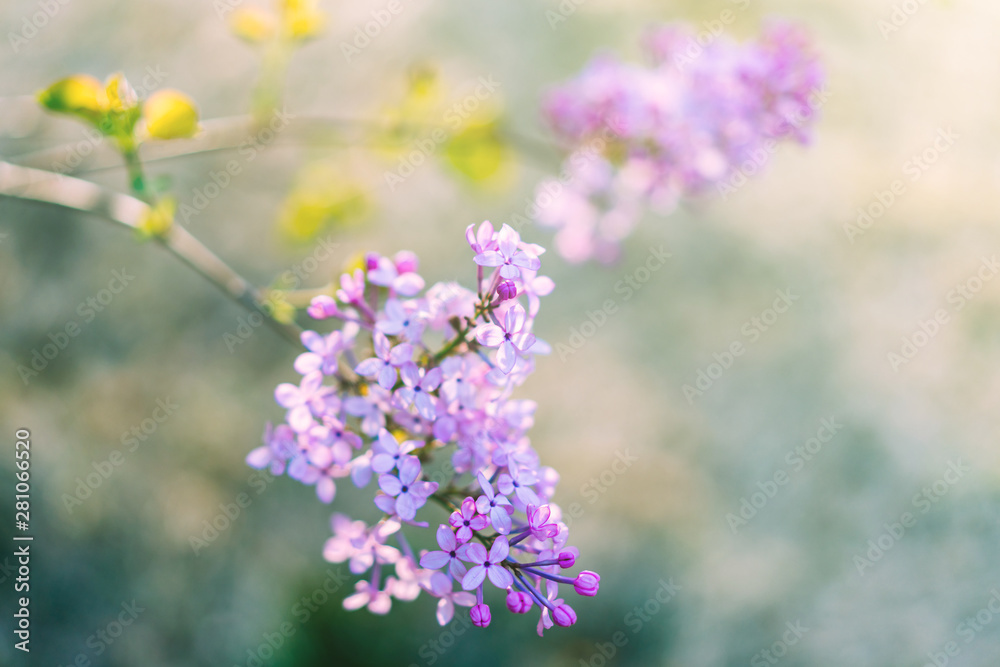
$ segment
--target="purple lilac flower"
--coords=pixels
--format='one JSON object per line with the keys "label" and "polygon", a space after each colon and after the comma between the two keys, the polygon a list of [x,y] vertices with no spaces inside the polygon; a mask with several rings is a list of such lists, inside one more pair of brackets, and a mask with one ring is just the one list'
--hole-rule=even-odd
{"label": "purple lilac flower", "polygon": [[452,620],[454,612],[454,606],[459,605],[471,608],[476,602],[475,596],[471,593],[464,591],[453,591],[454,583],[452,578],[437,571],[430,578],[430,592],[439,599],[436,612],[436,618],[441,626],[445,626]]}
{"label": "purple lilac flower", "polygon": [[409,343],[402,343],[393,347],[383,333],[379,331],[374,331],[373,336],[375,357],[369,358],[362,361],[355,367],[355,372],[364,377],[376,377],[379,385],[387,390],[392,390],[397,380],[397,369],[412,359],[413,353],[413,346]]}
{"label": "purple lilac flower", "polygon": [[420,462],[414,457],[407,457],[399,462],[398,476],[390,474],[384,474],[379,477],[379,486],[386,495],[377,497],[376,504],[384,511],[398,515],[402,520],[413,520],[417,510],[425,504],[427,499],[439,487],[436,482],[417,481],[421,471]]}
{"label": "purple lilac flower", "polygon": [[[365,576],[343,606],[387,614],[394,600],[412,601],[424,593],[437,598],[437,621],[450,622],[456,605],[469,607],[474,626],[488,627],[492,612],[484,597],[485,579],[506,591],[507,609],[522,614],[537,604],[544,611],[538,628],[572,624],[576,614],[559,596],[559,586],[572,586],[581,596],[595,595],[600,577],[586,570],[575,576],[561,574],[575,565],[579,551],[566,544],[570,533],[553,498],[559,474],[541,464],[529,438],[537,403],[511,396],[534,370],[536,356],[551,349],[530,333],[543,296],[552,291],[553,282],[538,273],[544,248],[524,241],[508,226],[497,232],[489,222],[470,227],[465,238],[476,255],[474,292],[455,283],[439,283],[424,290],[413,253],[398,253],[392,260],[370,253],[362,268],[341,276],[336,297],[316,297],[308,309],[318,320],[334,316],[344,322],[338,330],[306,333],[295,367],[303,376],[298,386],[284,382],[275,390],[275,399],[286,411],[284,423],[266,427],[262,444],[247,455],[247,463],[313,486],[322,502],[335,500],[337,479],[348,477],[359,488],[369,487],[373,475],[379,477],[373,503],[386,514],[371,525],[335,513],[322,555],[331,562],[348,562],[352,573]],[[425,507],[431,497],[453,511],[444,526],[437,520],[437,548],[416,556],[402,530],[428,529],[433,506]],[[447,444],[453,474],[440,495],[437,483],[422,479],[422,466]],[[484,342],[494,343],[500,369],[480,349]],[[367,348],[375,350],[372,358],[354,362]],[[454,496],[464,499],[455,509]]]}
{"label": "purple lilac flower", "polygon": [[452,528],[446,525],[439,525],[437,532],[437,540],[440,550],[430,551],[423,555],[420,560],[421,567],[434,570],[441,569],[447,565],[451,576],[459,580],[466,574],[466,568],[462,561],[467,559],[469,545],[459,543]]}
{"label": "purple lilac flower", "polygon": [[520,352],[522,354],[529,351],[535,342],[535,336],[528,331],[526,312],[521,305],[516,303],[506,311],[502,325],[488,323],[480,325],[476,330],[475,335],[478,342],[483,346],[497,348],[497,364],[504,373],[510,373]]}
{"label": "purple lilac flower", "polygon": [[556,250],[571,262],[616,260],[621,240],[631,233],[646,208],[668,214],[682,198],[696,195],[713,186],[726,197],[733,189],[728,180],[745,171],[759,169],[768,156],[767,143],[787,137],[805,143],[818,111],[817,95],[823,85],[823,75],[808,39],[797,29],[784,23],[767,27],[758,41],[737,45],[723,36],[703,46],[689,27],[670,25],[653,29],[646,39],[651,65],[628,64],[606,56],[594,60],[572,80],[552,90],[544,110],[555,132],[575,147],[565,163],[569,182],[545,181],[536,190],[537,222],[556,229]]}
{"label": "purple lilac flower", "polygon": [[462,502],[459,510],[452,513],[449,519],[450,525],[456,529],[456,537],[459,543],[463,543],[467,542],[472,538],[474,531],[479,531],[484,529],[489,523],[487,517],[477,513],[475,501],[470,497],[466,497]]}
{"label": "purple lilac flower", "polygon": [[499,272],[500,276],[507,279],[520,277],[521,273],[520,269],[536,270],[541,266],[538,258],[519,248],[520,238],[517,232],[508,225],[504,224],[497,236],[497,250],[483,250],[476,255],[474,260],[478,265],[486,267],[500,267]]}
{"label": "purple lilac flower", "polygon": [[405,406],[414,405],[421,417],[432,421],[436,414],[435,403],[431,393],[437,389],[441,383],[443,373],[439,367],[426,372],[421,370],[414,362],[408,362],[400,367],[400,374],[405,386],[396,391],[396,395]]}
{"label": "purple lilac flower", "polygon": [[484,494],[476,500],[477,511],[482,515],[488,515],[495,530],[501,534],[508,534],[512,525],[510,517],[514,510],[509,500],[503,494],[495,493],[492,486],[483,473],[479,471],[478,480]]}
{"label": "purple lilac flower", "polygon": [[502,564],[509,555],[509,549],[507,537],[499,536],[495,540],[488,553],[483,545],[476,543],[470,543],[466,544],[465,560],[474,564],[463,577],[462,586],[465,590],[472,590],[478,588],[487,577],[496,588],[505,589],[511,586],[513,582],[513,577],[508,570],[504,568]]}

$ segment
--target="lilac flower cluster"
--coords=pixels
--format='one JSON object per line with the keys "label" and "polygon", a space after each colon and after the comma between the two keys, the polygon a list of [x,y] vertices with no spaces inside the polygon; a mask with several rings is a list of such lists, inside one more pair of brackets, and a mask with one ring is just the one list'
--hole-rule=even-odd
{"label": "lilac flower cluster", "polygon": [[620,241],[630,234],[647,206],[660,213],[669,213],[683,197],[722,183],[751,159],[755,171],[768,156],[776,140],[789,137],[804,143],[808,138],[808,127],[816,115],[815,95],[824,78],[805,35],[787,24],[771,24],[756,43],[737,44],[721,36],[707,44],[688,27],[670,24],[651,31],[645,40],[651,66],[628,64],[607,56],[592,61],[576,78],[553,90],[543,108],[556,133],[574,147],[564,164],[562,180],[541,182],[536,195],[537,223],[556,228],[556,250],[572,263],[593,259],[607,263],[617,258]]}
{"label": "lilac flower cluster", "polygon": [[[579,552],[568,544],[568,529],[552,499],[559,474],[541,464],[527,437],[537,404],[511,396],[533,371],[535,355],[550,353],[550,346],[531,333],[541,299],[555,287],[550,279],[538,274],[543,247],[524,242],[507,224],[498,231],[488,221],[465,231],[477,269],[476,292],[454,283],[439,283],[426,289],[413,253],[402,252],[391,258],[369,255],[364,266],[342,276],[336,295],[315,297],[307,311],[315,320],[338,319],[339,327],[326,335],[307,330],[301,338],[307,350],[293,364],[302,377],[300,384],[281,384],[275,391],[276,402],[287,411],[284,424],[267,428],[263,445],[248,454],[247,463],[313,486],[324,504],[334,500],[337,481],[346,478],[361,489],[376,481],[373,503],[384,514],[372,524],[335,513],[323,557],[334,563],[347,562],[354,575],[366,574],[343,606],[385,615],[395,600],[414,600],[422,591],[438,599],[436,619],[443,625],[452,620],[455,605],[469,607],[473,624],[485,628],[492,616],[483,594],[486,583],[505,591],[508,610],[517,614],[539,609],[538,634],[553,625],[570,626],[577,620],[574,610],[560,597],[559,584],[568,584],[580,595],[596,596],[600,577],[591,571],[569,576],[560,573],[574,566]],[[417,554],[403,535],[402,525],[429,529],[428,521],[416,518],[430,500],[447,512],[435,531],[437,548]],[[431,460],[440,453],[451,456],[435,470]]]}

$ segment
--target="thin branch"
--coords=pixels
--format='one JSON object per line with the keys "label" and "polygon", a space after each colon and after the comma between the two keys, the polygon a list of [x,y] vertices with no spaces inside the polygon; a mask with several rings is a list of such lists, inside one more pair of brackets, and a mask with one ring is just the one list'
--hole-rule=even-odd
{"label": "thin branch", "polygon": [[[93,214],[125,227],[138,229],[149,209],[148,205],[134,197],[114,192],[84,180],[0,161],[0,196],[52,204],[66,208]],[[301,329],[296,325],[279,322],[270,315],[259,290],[247,281],[180,225],[174,224],[163,237],[155,237],[158,242],[183,262],[214,284],[232,299],[249,310],[260,313],[267,325],[298,346]]]}

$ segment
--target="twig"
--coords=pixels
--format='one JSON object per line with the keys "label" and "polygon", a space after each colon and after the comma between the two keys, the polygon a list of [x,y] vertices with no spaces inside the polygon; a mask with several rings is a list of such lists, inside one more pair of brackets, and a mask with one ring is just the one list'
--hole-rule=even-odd
{"label": "twig", "polygon": [[[93,214],[125,227],[137,229],[149,210],[148,205],[135,197],[114,192],[84,180],[0,161],[0,196],[52,204],[66,208]],[[268,325],[294,344],[299,345],[300,327],[277,321],[269,313],[259,290],[236,272],[184,228],[174,223],[165,235],[155,237],[158,242],[183,262],[214,284],[228,296],[247,309],[261,314]]]}

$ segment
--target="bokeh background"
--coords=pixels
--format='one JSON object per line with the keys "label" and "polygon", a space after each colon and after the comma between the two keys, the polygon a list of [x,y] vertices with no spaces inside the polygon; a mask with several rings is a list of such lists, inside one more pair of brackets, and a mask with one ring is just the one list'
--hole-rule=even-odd
{"label": "bokeh background", "polygon": [[[286,108],[300,115],[371,120],[404,97],[413,67],[435,68],[443,102],[461,101],[484,75],[502,83],[490,102],[510,140],[483,159],[502,168],[482,183],[462,175],[439,153],[391,192],[383,178],[398,158],[350,122],[316,140],[278,136],[187,228],[253,281],[265,286],[312,255],[327,234],[338,248],[303,284],[321,286],[357,251],[415,250],[429,282],[474,276],[462,230],[482,218],[504,223],[523,210],[537,182],[559,166],[538,110],[545,87],[574,73],[598,50],[638,57],[638,36],[652,21],[711,21],[733,10],[732,36],[750,38],[771,14],[795,20],[811,31],[827,72],[829,94],[811,146],[783,145],[763,171],[726,199],[711,194],[666,217],[648,216],[616,267],[570,266],[550,252],[542,264],[558,285],[538,318],[537,333],[554,344],[563,342],[608,298],[620,307],[575,354],[547,358],[520,394],[540,402],[532,439],[543,460],[563,473],[557,501],[584,507],[571,529],[589,567],[603,573],[600,597],[577,605],[578,625],[535,636],[535,619],[496,613],[490,630],[441,633],[429,597],[395,605],[388,619],[341,609],[345,585],[306,615],[297,605],[340,569],[322,560],[330,512],[307,488],[283,477],[264,485],[243,462],[269,419],[281,419],[272,387],[293,378],[294,348],[264,327],[235,347],[225,344],[247,314],[159,248],[93,217],[0,197],[0,397],[2,506],[12,515],[14,429],[28,426],[33,434],[33,650],[28,661],[11,647],[12,576],[2,571],[0,664],[69,665],[81,655],[95,665],[547,665],[796,666],[995,665],[1000,652],[1000,619],[988,608],[1000,583],[999,402],[1000,280],[986,281],[960,311],[950,293],[975,275],[1000,244],[1000,51],[1000,5],[990,0],[650,1],[517,2],[400,0],[403,10],[349,63],[342,48],[385,2],[322,2],[330,18],[325,34],[296,53],[288,70]],[[220,0],[66,2],[16,54],[5,36],[0,49],[0,155],[9,160],[86,137],[81,125],[41,114],[25,96],[66,74],[123,72],[137,83],[150,66],[167,73],[162,85],[191,93],[206,119],[247,112],[260,55],[233,37],[219,13]],[[289,195],[305,182],[356,184],[367,214],[311,217],[321,234],[288,238]],[[223,150],[150,163],[186,204],[236,152]],[[72,319],[83,331],[27,386],[16,370]],[[907,190],[853,243],[844,228],[898,178]],[[693,402],[681,390],[736,340],[747,350]],[[122,191],[127,183],[110,152],[98,146],[76,174]],[[124,267],[136,279],[89,323],[76,308]],[[613,287],[662,245],[673,255],[628,302]],[[117,448],[125,460],[81,505],[68,508],[64,497]],[[940,308],[949,318],[912,359],[894,370],[888,358]],[[242,492],[253,501],[205,548],[194,554],[190,540]],[[180,407],[133,451],[122,446],[122,437],[168,398]],[[779,471],[789,479],[738,531],[727,518]],[[753,342],[741,330],[772,304],[779,289],[800,298]],[[44,2],[8,0],[0,5],[0,33],[18,32]],[[843,426],[801,469],[789,459],[830,417]],[[143,611],[110,645],[92,638],[134,601]],[[334,507],[350,515],[371,516],[370,499],[343,484]],[[957,137],[914,181],[911,159],[932,148],[940,130]],[[906,511],[917,518],[898,541],[886,532]],[[276,650],[261,649],[284,622],[295,630]],[[860,573],[858,563],[880,538],[889,548]],[[638,461],[619,475],[612,469],[616,453],[629,451]],[[626,641],[606,660],[600,649],[620,630]],[[664,581],[677,588],[666,603],[653,602]],[[0,541],[10,545],[12,516],[0,520]],[[528,227],[523,236],[546,245],[549,233]],[[886,34],[896,4],[907,20]],[[935,503],[914,500],[926,487]]]}

